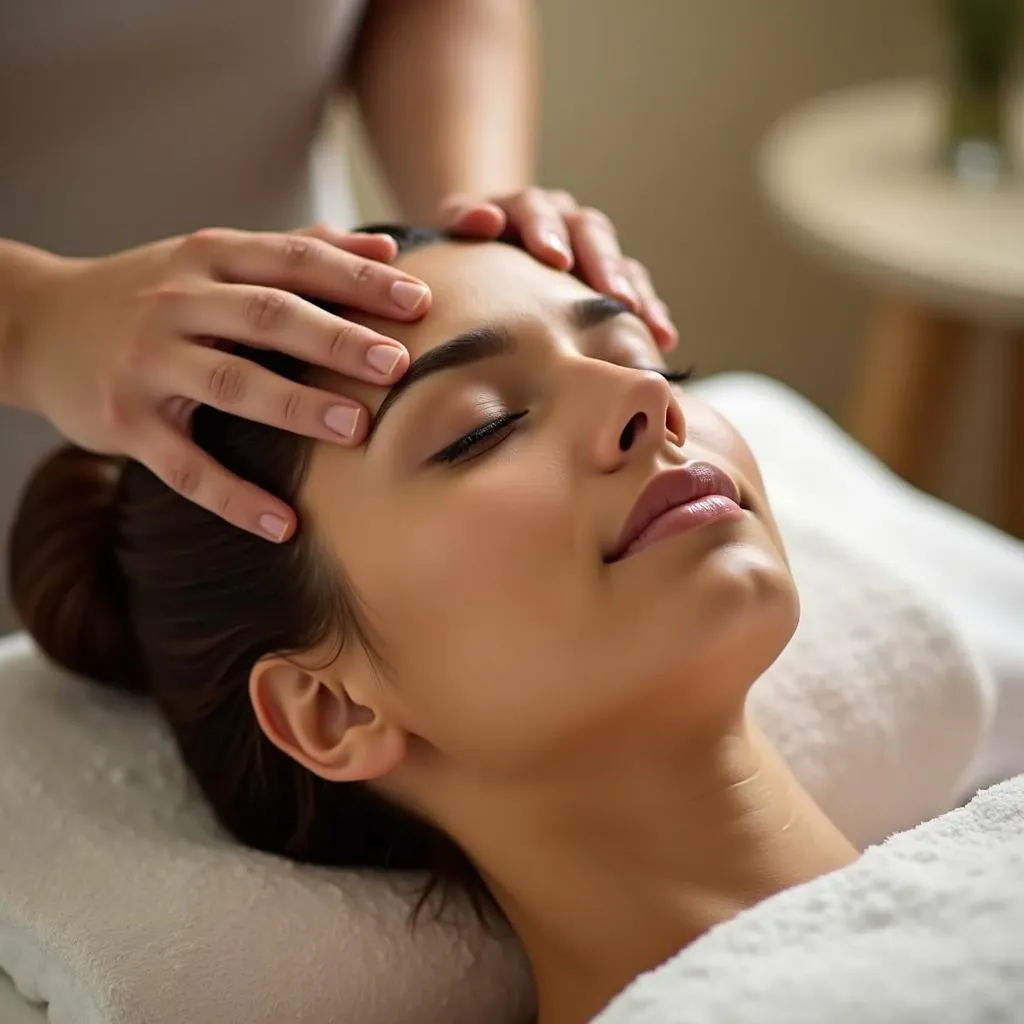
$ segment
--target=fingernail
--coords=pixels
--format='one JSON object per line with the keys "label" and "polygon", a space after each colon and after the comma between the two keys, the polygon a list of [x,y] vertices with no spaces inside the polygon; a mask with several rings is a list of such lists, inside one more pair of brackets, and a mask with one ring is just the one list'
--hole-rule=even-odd
{"label": "fingernail", "polygon": [[270,539],[276,542],[282,541],[288,530],[288,522],[275,514],[269,513],[264,513],[259,516],[258,524],[262,532]]}
{"label": "fingernail", "polygon": [[654,320],[661,326],[670,331],[674,331],[670,313],[664,303],[659,301],[653,304],[651,310]]}
{"label": "fingernail", "polygon": [[619,297],[635,306],[639,303],[638,297],[633,287],[627,278],[621,274],[613,274],[611,278],[612,289]]}
{"label": "fingernail", "polygon": [[562,237],[554,232],[548,232],[544,237],[544,242],[547,247],[557,252],[568,259],[571,259],[571,253],[566,243]]}
{"label": "fingernail", "polygon": [[360,411],[352,407],[337,405],[328,409],[324,416],[324,421],[331,430],[340,435],[347,438],[353,437],[358,426]]}
{"label": "fingernail", "polygon": [[448,217],[451,222],[457,222],[474,209],[474,204],[464,203],[449,207],[446,212]]}
{"label": "fingernail", "polygon": [[402,350],[396,346],[383,344],[377,344],[370,347],[366,354],[366,361],[372,368],[385,375],[390,374],[402,357]]}
{"label": "fingernail", "polygon": [[423,302],[428,293],[428,289],[423,285],[405,281],[396,281],[392,286],[390,291],[391,297],[396,306],[406,311],[412,312]]}

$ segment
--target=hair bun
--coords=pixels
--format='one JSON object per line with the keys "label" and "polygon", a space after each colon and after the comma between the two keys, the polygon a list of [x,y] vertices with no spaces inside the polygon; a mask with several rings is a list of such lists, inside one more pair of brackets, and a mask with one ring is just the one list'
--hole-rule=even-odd
{"label": "hair bun", "polygon": [[129,623],[124,580],[118,566],[115,547],[116,503],[124,460],[68,446],[58,450],[36,468],[23,493],[9,539],[9,585],[13,603],[25,628],[48,657],[67,669],[121,689],[141,691],[144,687]]}

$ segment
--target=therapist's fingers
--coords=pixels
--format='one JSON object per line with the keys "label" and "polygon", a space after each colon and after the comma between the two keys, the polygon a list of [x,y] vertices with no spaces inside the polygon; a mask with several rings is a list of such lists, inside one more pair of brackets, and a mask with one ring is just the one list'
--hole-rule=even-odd
{"label": "therapist's fingers", "polygon": [[547,191],[537,188],[531,188],[499,201],[508,216],[509,226],[518,234],[527,250],[537,258],[560,270],[568,271],[574,263],[570,235],[565,220],[552,197]]}
{"label": "therapist's fingers", "polygon": [[547,191],[551,202],[559,214],[563,219],[579,209],[579,205],[574,197],[567,191],[563,189],[551,189]]}
{"label": "therapist's fingers", "polygon": [[215,338],[283,352],[311,364],[323,366],[344,375],[380,386],[392,383],[405,371],[409,361],[408,351],[396,341],[370,328],[329,312],[288,291],[257,285],[231,284],[199,280],[160,289],[159,298],[163,305],[162,326],[173,334],[195,338]]}
{"label": "therapist's fingers", "polygon": [[178,252],[178,261],[183,270],[201,270],[227,282],[262,285],[308,295],[393,319],[414,320],[422,316],[430,305],[430,290],[422,281],[386,263],[353,254],[315,237],[291,234],[253,233],[224,229],[204,229],[184,239]]}
{"label": "therapist's fingers", "polygon": [[570,239],[563,213],[576,206],[567,192],[531,187],[518,192],[479,201],[465,196],[454,196],[442,205],[441,225],[459,234],[472,237],[493,238],[508,230],[518,235],[527,251],[542,261],[564,271],[571,269],[574,263]]}
{"label": "therapist's fingers", "polygon": [[623,261],[623,272],[629,277],[640,300],[640,314],[647,324],[660,350],[664,352],[672,350],[678,343],[678,334],[665,305],[657,296],[648,271],[639,261],[626,257]]}
{"label": "therapist's fingers", "polygon": [[293,534],[296,523],[294,511],[285,503],[227,470],[175,426],[154,413],[134,431],[129,456],[144,465],[174,491],[234,525],[275,542],[283,541]]}
{"label": "therapist's fingers", "polygon": [[498,202],[462,194],[456,194],[445,199],[439,208],[438,221],[441,228],[461,235],[486,239],[496,238],[504,232],[508,222],[506,212]]}
{"label": "therapist's fingers", "polygon": [[632,282],[623,269],[623,257],[615,230],[607,215],[596,209],[588,207],[572,212],[565,218],[576,257],[577,272],[584,281],[597,291],[618,298],[635,312],[640,313],[640,299]]}
{"label": "therapist's fingers", "polygon": [[390,262],[396,257],[398,249],[397,243],[393,237],[385,233],[367,232],[347,232],[325,223],[318,223],[289,233],[292,234],[315,238],[351,253],[370,259],[382,262]]}
{"label": "therapist's fingers", "polygon": [[[198,403],[216,408],[229,414],[309,437],[352,445],[358,445],[365,436],[369,418],[366,410],[357,402],[334,393],[303,385],[272,372],[249,359],[219,349],[196,345],[177,347],[173,358],[168,357],[163,375],[164,386],[173,392],[179,402]],[[168,411],[169,418],[175,420],[172,406]]]}

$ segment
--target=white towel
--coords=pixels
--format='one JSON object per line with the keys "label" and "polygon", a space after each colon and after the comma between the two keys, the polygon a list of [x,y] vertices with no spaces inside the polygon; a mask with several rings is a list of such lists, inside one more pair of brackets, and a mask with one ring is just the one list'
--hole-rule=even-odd
{"label": "white towel", "polygon": [[970,804],[873,847],[851,866],[770,898],[706,934],[659,968],[638,978],[595,1019],[594,1024],[935,1024],[1017,1024],[1024,1021],[1024,775],[981,792]]}

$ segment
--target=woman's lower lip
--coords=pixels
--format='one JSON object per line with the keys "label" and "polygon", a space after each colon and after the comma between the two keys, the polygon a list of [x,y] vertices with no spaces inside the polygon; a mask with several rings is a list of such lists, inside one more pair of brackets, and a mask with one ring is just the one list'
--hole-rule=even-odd
{"label": "woman's lower lip", "polygon": [[741,518],[744,514],[744,509],[727,496],[714,494],[705,496],[667,510],[651,522],[645,529],[626,549],[621,556],[620,560],[636,554],[643,549],[668,537],[723,520]]}

